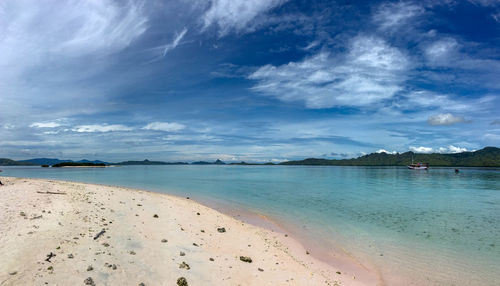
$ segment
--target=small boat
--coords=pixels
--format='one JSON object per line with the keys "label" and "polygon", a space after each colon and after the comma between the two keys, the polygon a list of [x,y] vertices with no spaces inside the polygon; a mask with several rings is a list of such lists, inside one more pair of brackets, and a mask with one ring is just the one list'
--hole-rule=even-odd
{"label": "small boat", "polygon": [[408,167],[408,169],[417,170],[427,170],[429,167],[429,163],[414,163],[413,160],[413,156],[412,159],[412,163],[406,167]]}

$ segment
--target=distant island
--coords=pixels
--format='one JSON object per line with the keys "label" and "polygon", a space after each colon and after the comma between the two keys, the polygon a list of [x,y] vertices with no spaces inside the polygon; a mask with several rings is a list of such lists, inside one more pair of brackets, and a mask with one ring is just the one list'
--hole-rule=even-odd
{"label": "distant island", "polygon": [[492,147],[488,147],[472,152],[466,152],[451,154],[441,154],[439,153],[425,154],[411,152],[392,154],[388,154],[384,152],[378,153],[373,153],[356,158],[335,160],[336,159],[324,159],[310,158],[302,160],[282,162],[280,165],[305,165],[328,166],[405,166],[411,163],[412,159],[416,162],[425,162],[430,164],[430,166],[457,167],[500,167],[500,148]]}
{"label": "distant island", "polygon": [[[59,163],[51,166],[56,168],[59,167],[104,167],[107,165],[103,163],[91,163],[73,162],[62,162],[64,163]],[[41,165],[44,166],[48,166],[46,165]]]}
{"label": "distant island", "polygon": [[189,163],[181,162],[172,162],[154,161],[150,161],[146,159],[142,161],[126,161],[114,164],[112,165],[186,165]]}
{"label": "distant island", "polygon": [[302,160],[287,161],[276,164],[271,162],[263,163],[256,163],[238,162],[226,163],[218,159],[212,162],[206,161],[198,161],[190,163],[184,162],[174,162],[152,161],[146,159],[142,161],[125,161],[117,163],[110,163],[97,160],[93,161],[85,160],[76,161],[45,158],[38,158],[34,159],[17,161],[5,158],[0,158],[0,166],[50,166],[54,167],[69,166],[99,166],[116,165],[120,166],[135,165],[237,165],[300,165],[323,166],[405,166],[411,163],[412,159],[416,162],[424,162],[428,163],[432,166],[455,167],[500,167],[500,148],[494,147],[485,147],[483,149],[471,152],[466,152],[450,154],[433,153],[429,154],[415,153],[410,151],[402,153],[390,154],[384,152],[378,153],[373,153],[356,158],[348,159],[333,159],[309,158]]}

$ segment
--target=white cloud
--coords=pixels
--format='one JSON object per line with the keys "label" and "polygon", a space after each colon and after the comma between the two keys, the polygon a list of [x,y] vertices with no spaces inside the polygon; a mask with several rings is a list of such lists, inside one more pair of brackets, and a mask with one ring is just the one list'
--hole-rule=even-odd
{"label": "white cloud", "polygon": [[258,82],[252,89],[267,95],[273,96],[285,102],[304,101],[307,108],[327,108],[335,106],[364,106],[372,104],[391,98],[401,89],[409,63],[404,54],[381,39],[374,37],[364,37],[360,36],[353,39],[349,47],[349,52],[340,58],[334,57],[323,51],[300,62],[293,62],[280,66],[267,65],[261,67],[248,77]]}
{"label": "white cloud", "polygon": [[53,128],[60,127],[61,125],[60,123],[54,122],[35,122],[31,124],[30,127],[39,128]]}
{"label": "white cloud", "polygon": [[384,149],[380,149],[375,152],[377,153],[381,153],[392,154],[396,154],[399,152],[395,151],[388,151]]}
{"label": "white cloud", "polygon": [[10,107],[1,113],[15,117],[19,114],[27,114],[24,124],[38,120],[28,118],[49,110],[55,116],[62,116],[96,112],[100,108],[106,108],[99,103],[106,100],[116,86],[122,86],[131,80],[125,75],[137,72],[131,69],[116,71],[122,74],[116,77],[116,73],[102,73],[111,67],[117,59],[116,54],[128,47],[146,32],[148,18],[144,15],[142,5],[132,1],[117,2],[112,0],[92,1],[75,0],[71,1],[28,1],[6,0],[0,2],[0,70],[9,72],[0,72],[0,105]]}
{"label": "white cloud", "polygon": [[125,131],[131,131],[132,129],[133,128],[127,126],[118,124],[112,125],[108,125],[104,124],[106,125],[84,125],[76,126],[70,130],[72,131],[81,133],[104,132]]}
{"label": "white cloud", "polygon": [[424,9],[421,7],[411,3],[400,2],[396,3],[385,3],[381,5],[373,16],[373,20],[380,28],[384,30],[392,28],[399,28],[413,18],[423,13]]}
{"label": "white cloud", "polygon": [[434,149],[430,147],[426,147],[422,146],[418,147],[411,146],[409,147],[410,151],[412,151],[416,153],[431,153],[435,150]]}
{"label": "white cloud", "polygon": [[209,8],[204,14],[202,18],[203,26],[204,30],[213,25],[217,25],[219,30],[219,35],[223,36],[233,31],[239,32],[251,30],[251,22],[256,18],[263,15],[268,11],[286,2],[288,0],[212,0]]}
{"label": "white cloud", "polygon": [[457,57],[458,53],[459,46],[456,40],[452,38],[442,38],[432,43],[425,47],[424,52],[429,64],[434,65],[447,65]]}
{"label": "white cloud", "polygon": [[187,28],[183,28],[183,29],[180,33],[176,34],[176,35],[172,42],[164,46],[163,53],[163,57],[170,51],[176,48],[188,30]]}
{"label": "white cloud", "polygon": [[148,130],[163,131],[170,132],[174,132],[179,131],[185,128],[185,125],[173,122],[169,123],[170,122],[152,122],[143,127],[142,129]]}
{"label": "white cloud", "polygon": [[426,153],[424,154],[435,153],[447,154],[454,153],[460,153],[470,151],[474,151],[472,150],[468,150],[467,148],[463,147],[459,147],[452,145],[445,147],[434,148],[430,147],[426,147],[422,146],[418,147],[411,146],[409,147],[410,151],[412,151],[416,153]]}
{"label": "white cloud", "polygon": [[434,115],[429,117],[427,121],[429,125],[453,125],[453,124],[465,122],[465,121],[464,117],[459,116],[455,116],[450,113],[446,113],[444,114],[440,114]]}

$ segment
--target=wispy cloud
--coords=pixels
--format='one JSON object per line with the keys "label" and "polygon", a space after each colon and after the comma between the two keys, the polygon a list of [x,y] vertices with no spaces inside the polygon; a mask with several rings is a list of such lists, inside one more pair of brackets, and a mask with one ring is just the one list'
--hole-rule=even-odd
{"label": "wispy cloud", "polygon": [[94,124],[96,125],[82,125],[76,126],[70,130],[72,131],[80,133],[85,133],[104,132],[108,132],[125,131],[129,131],[133,130],[133,128],[123,125],[119,124],[107,125],[100,125]]}
{"label": "wispy cloud", "polygon": [[373,16],[373,21],[383,30],[391,29],[396,28],[400,28],[415,17],[424,13],[424,9],[421,7],[415,4],[407,2],[398,2],[396,3],[385,3],[379,6]]}
{"label": "wispy cloud", "polygon": [[185,125],[179,123],[173,122],[152,122],[143,127],[142,129],[149,130],[161,131],[170,132],[174,132],[179,131],[185,128]]}
{"label": "wispy cloud", "polygon": [[454,115],[450,113],[446,113],[444,114],[440,114],[434,115],[429,117],[427,121],[429,125],[435,125],[433,126],[440,125],[451,125],[465,122],[465,121],[464,117],[460,116],[454,116]]}
{"label": "wispy cloud", "polygon": [[450,145],[446,147],[440,147],[436,148],[420,146],[418,147],[411,146],[409,149],[414,152],[417,153],[427,153],[425,154],[434,153],[449,154],[454,153],[458,153],[470,151],[475,151],[473,150],[468,150],[467,148],[463,147],[459,147],[452,145]]}
{"label": "wispy cloud", "polygon": [[165,45],[163,49],[163,53],[162,55],[164,58],[166,54],[170,51],[176,48],[179,44],[182,39],[187,32],[188,30],[187,28],[183,28],[183,30],[179,33],[177,33],[172,42],[168,44]]}
{"label": "wispy cloud", "polygon": [[211,0],[210,6],[202,17],[203,31],[212,26],[217,26],[220,36],[224,36],[232,31],[239,32],[249,31],[253,28],[252,23],[257,17],[262,16],[268,11],[286,2],[288,0]]}
{"label": "wispy cloud", "polygon": [[303,101],[308,108],[327,108],[335,106],[366,106],[391,98],[401,89],[410,62],[403,53],[380,38],[365,36],[358,36],[351,41],[348,53],[340,57],[336,57],[327,52],[323,51],[300,62],[293,62],[280,66],[267,65],[260,68],[248,77],[258,83],[251,89],[274,97],[286,102]]}
{"label": "wispy cloud", "polygon": [[61,125],[60,123],[54,122],[35,122],[31,124],[30,127],[41,128],[53,128],[60,127]]}

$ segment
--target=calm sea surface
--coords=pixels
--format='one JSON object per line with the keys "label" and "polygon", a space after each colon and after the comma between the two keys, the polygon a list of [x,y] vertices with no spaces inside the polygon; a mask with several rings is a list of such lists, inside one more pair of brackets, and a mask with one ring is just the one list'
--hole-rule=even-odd
{"label": "calm sea surface", "polygon": [[187,195],[199,201],[264,214],[286,226],[289,230],[314,246],[323,249],[327,253],[335,247],[341,247],[362,262],[375,266],[389,285],[475,285],[500,285],[500,169],[484,169],[462,168],[458,175],[451,168],[434,168],[427,171],[408,170],[404,168],[354,167],[251,166],[130,166],[106,168],[71,168],[1,167],[5,176],[59,179],[130,187],[183,196]]}

